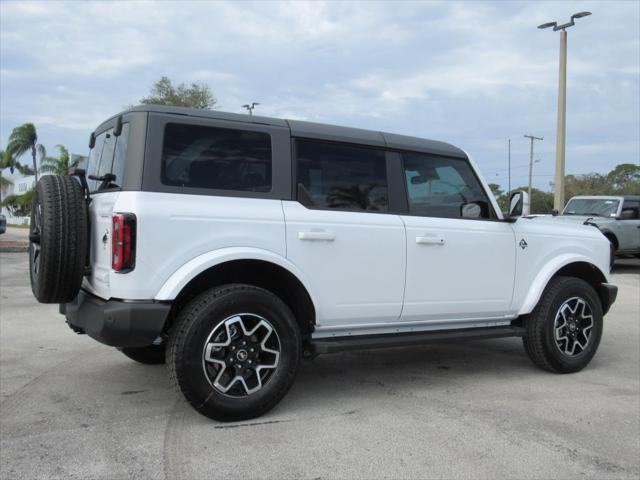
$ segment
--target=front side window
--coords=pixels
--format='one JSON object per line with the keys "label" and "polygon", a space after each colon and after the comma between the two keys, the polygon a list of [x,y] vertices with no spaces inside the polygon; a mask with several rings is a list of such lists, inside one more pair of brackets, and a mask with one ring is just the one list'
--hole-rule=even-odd
{"label": "front side window", "polygon": [[308,207],[344,210],[355,210],[384,212],[388,210],[388,195],[385,152],[378,149],[317,141],[297,140],[297,198],[299,202]]}
{"label": "front side window", "polygon": [[406,152],[402,154],[404,166],[410,213],[415,215],[448,218],[491,218],[491,211],[488,199],[481,185],[467,161],[459,159],[420,153]]}
{"label": "front side window", "polygon": [[173,186],[255,192],[270,192],[272,187],[272,159],[270,135],[259,132],[174,123],[165,126],[161,178],[163,184]]}
{"label": "front side window", "polygon": [[640,200],[624,200],[620,216],[621,219],[640,219]]}

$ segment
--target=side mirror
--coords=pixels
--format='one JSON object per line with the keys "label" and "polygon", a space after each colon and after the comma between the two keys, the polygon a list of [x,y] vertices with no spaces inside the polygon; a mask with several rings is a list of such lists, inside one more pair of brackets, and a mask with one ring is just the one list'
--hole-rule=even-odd
{"label": "side mirror", "polygon": [[517,191],[512,194],[510,198],[509,205],[509,217],[514,217],[527,216],[530,214],[530,210],[529,197],[527,192],[521,191]]}

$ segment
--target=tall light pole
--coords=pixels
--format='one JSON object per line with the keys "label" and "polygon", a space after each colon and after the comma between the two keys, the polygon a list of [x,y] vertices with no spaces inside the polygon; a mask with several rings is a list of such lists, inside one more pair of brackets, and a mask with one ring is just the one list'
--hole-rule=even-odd
{"label": "tall light pole", "polygon": [[251,102],[253,103],[249,104],[242,105],[242,108],[244,108],[248,110],[249,115],[252,115],[252,112],[255,107],[256,106],[261,104],[257,102]]}
{"label": "tall light pole", "polygon": [[511,140],[509,137],[508,142],[508,192],[507,199],[509,199],[511,195]]}
{"label": "tall light pole", "polygon": [[558,211],[562,210],[564,206],[564,187],[565,165],[565,146],[566,124],[566,76],[567,54],[567,34],[566,29],[575,25],[575,19],[591,15],[591,12],[584,11],[572,15],[571,20],[567,23],[560,25],[555,22],[549,22],[538,26],[539,29],[543,29],[553,27],[553,31],[561,31],[560,38],[559,86],[556,149],[555,191],[554,194],[554,209]]}
{"label": "tall light pole", "polygon": [[530,139],[530,151],[529,174],[529,178],[528,189],[529,201],[531,205],[532,203],[532,171],[533,167],[534,145],[535,140],[543,141],[543,137],[536,137],[532,135],[524,135],[524,137]]}

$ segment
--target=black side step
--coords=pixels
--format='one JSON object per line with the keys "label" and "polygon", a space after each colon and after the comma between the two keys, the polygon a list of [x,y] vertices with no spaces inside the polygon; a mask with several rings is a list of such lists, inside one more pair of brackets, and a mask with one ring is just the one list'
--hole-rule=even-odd
{"label": "black side step", "polygon": [[399,333],[391,334],[335,337],[311,340],[310,345],[314,354],[320,354],[344,351],[419,345],[427,343],[442,342],[471,339],[486,339],[506,337],[522,337],[527,330],[519,326],[501,326],[499,327],[489,327],[419,332]]}

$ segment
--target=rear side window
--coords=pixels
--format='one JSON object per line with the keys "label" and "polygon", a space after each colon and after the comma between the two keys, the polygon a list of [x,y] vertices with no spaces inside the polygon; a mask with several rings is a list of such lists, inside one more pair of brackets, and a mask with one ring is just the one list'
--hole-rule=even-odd
{"label": "rear side window", "polygon": [[384,212],[388,210],[388,195],[385,152],[378,149],[315,141],[297,140],[297,198],[299,202],[308,207],[349,210],[377,211]]}
{"label": "rear side window", "polygon": [[420,153],[406,152],[402,154],[408,195],[410,213],[415,215],[446,218],[491,218],[491,210],[489,201],[480,183],[466,160]]}
{"label": "rear side window", "polygon": [[162,160],[161,178],[163,184],[173,186],[255,192],[270,192],[272,187],[272,160],[271,139],[269,134],[258,132],[183,124],[171,123],[165,126]]}

